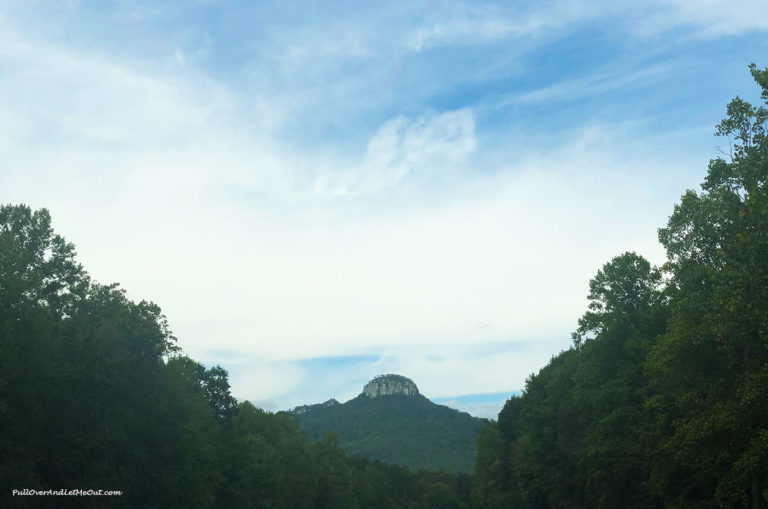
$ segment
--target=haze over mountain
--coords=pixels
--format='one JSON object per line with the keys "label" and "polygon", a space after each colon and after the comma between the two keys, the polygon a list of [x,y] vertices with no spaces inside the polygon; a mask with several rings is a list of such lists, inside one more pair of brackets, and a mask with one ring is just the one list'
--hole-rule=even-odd
{"label": "haze over mountain", "polygon": [[340,446],[349,454],[419,469],[444,469],[459,472],[472,472],[476,448],[475,437],[486,421],[448,407],[434,403],[421,394],[413,381],[401,375],[388,374],[377,376],[366,385],[358,396],[343,404],[333,399],[317,404],[296,407],[292,412],[299,417],[300,424],[307,434],[308,441],[315,442],[327,433],[335,433],[338,437]]}

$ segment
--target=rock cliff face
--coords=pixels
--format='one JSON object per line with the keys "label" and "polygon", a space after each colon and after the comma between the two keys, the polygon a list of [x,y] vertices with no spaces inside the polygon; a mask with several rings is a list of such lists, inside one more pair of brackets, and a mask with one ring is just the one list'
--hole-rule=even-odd
{"label": "rock cliff face", "polygon": [[306,405],[298,406],[291,410],[290,412],[296,415],[300,415],[305,413],[313,409],[317,408],[321,408],[332,407],[340,404],[337,400],[332,398],[323,403],[316,404],[312,405]]}
{"label": "rock cliff face", "polygon": [[363,389],[362,395],[370,398],[374,398],[379,396],[388,395],[401,394],[407,396],[416,396],[420,394],[416,384],[411,380],[403,376],[391,374],[380,375],[371,380]]}

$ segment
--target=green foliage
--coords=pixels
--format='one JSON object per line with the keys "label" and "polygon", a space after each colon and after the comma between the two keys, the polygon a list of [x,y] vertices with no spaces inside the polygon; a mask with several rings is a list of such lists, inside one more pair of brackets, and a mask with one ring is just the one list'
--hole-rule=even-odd
{"label": "green foliage", "polygon": [[[625,253],[606,264],[589,284],[590,305],[573,336],[574,347],[558,355],[537,374],[529,377],[522,397],[509,399],[495,424],[490,424],[478,437],[478,459],[473,476],[473,499],[479,507],[592,508],[630,507],[643,508],[768,507],[768,363],[768,112],[764,106],[756,107],[737,97],[727,107],[727,117],[717,127],[716,134],[731,139],[731,157],[712,160],[701,192],[687,191],[659,235],[669,261],[659,270],[634,253]],[[768,102],[768,69],[759,70],[752,64],[750,70]]]}
{"label": "green foliage", "polygon": [[338,434],[340,447],[349,454],[406,466],[416,469],[446,470],[469,473],[473,468],[475,452],[475,437],[484,424],[482,420],[441,405],[436,405],[423,396],[386,395],[372,398],[361,395],[342,405],[329,406],[315,405],[299,415],[300,422],[310,441],[316,441],[327,432]]}
{"label": "green foliage", "polygon": [[296,417],[284,411],[273,415],[245,402],[238,404],[229,392],[228,373],[219,366],[208,368],[181,353],[160,308],[151,302],[132,303],[118,286],[94,284],[75,259],[74,247],[52,231],[47,210],[33,212],[24,205],[0,207],[0,455],[0,491],[6,496],[14,489],[98,489],[123,491],[121,497],[17,497],[13,503],[19,507],[32,507],[261,508],[395,508],[468,507],[469,479],[449,473],[412,473],[409,469],[346,456],[336,440],[329,437],[308,445]]}
{"label": "green foliage", "polygon": [[187,381],[187,391],[196,393],[201,395],[206,399],[215,418],[222,424],[228,424],[237,412],[237,400],[229,393],[228,372],[218,365],[207,369],[201,364],[183,355],[171,357],[167,364],[169,369],[176,372],[179,376]]}
{"label": "green foliage", "polygon": [[[290,413],[271,414],[230,396],[227,372],[219,366],[207,368],[182,354],[158,305],[130,301],[118,286],[96,284],[76,261],[74,247],[52,231],[49,212],[20,205],[0,208],[0,491],[81,487],[123,491],[123,497],[16,498],[18,507],[87,507],[458,508],[573,508],[768,508],[768,289],[768,150],[766,109],[735,98],[715,133],[732,139],[731,157],[712,160],[701,192],[687,191],[658,235],[669,260],[660,270],[635,253],[624,253],[603,266],[589,285],[590,304],[573,336],[575,344],[528,378],[523,395],[509,399],[496,422],[483,422],[417,397],[389,396],[355,399],[342,406],[315,408],[299,420]],[[419,470],[348,455],[344,451],[417,466],[468,471],[475,462],[471,480],[465,473]],[[749,69],[768,102],[768,70]],[[301,427],[309,429],[309,444]]]}
{"label": "green foliage", "polygon": [[[732,137],[735,148],[731,160],[715,159],[700,193],[688,192],[675,210],[666,228],[659,230],[660,239],[667,249],[672,314],[666,334],[658,342],[648,367],[653,374],[659,402],[670,415],[665,435],[665,452],[680,468],[659,473],[668,495],[677,500],[689,498],[702,502],[712,500],[721,507],[768,506],[763,493],[768,485],[768,449],[763,438],[768,432],[768,413],[764,404],[758,403],[768,396],[768,349],[768,141],[765,136],[768,113],[764,107],[757,108],[737,98],[728,105],[728,116],[718,127],[717,134]],[[758,71],[753,64],[751,71],[767,100],[766,71]]]}
{"label": "green foliage", "polygon": [[661,282],[661,272],[642,257],[633,252],[628,252],[614,258],[601,269],[588,285],[590,289],[588,310],[578,322],[579,326],[572,336],[577,347],[591,335],[599,335],[614,327],[629,326],[642,327],[641,321],[648,319],[660,302],[661,296],[659,289]]}

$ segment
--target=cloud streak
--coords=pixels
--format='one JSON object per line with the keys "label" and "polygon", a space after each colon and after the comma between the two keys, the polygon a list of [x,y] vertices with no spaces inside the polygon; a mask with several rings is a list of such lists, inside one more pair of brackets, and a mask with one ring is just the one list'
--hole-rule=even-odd
{"label": "cloud streak", "polygon": [[[671,2],[641,9],[639,22],[606,5],[554,2],[552,15],[534,3],[508,8],[498,4],[451,3],[427,13],[416,5],[383,8],[379,17],[362,7],[336,7],[322,13],[321,20],[340,16],[336,23],[324,23],[278,8],[234,1],[223,6],[190,4],[182,9],[186,23],[175,23],[164,5],[138,2],[118,11],[59,5],[48,23],[38,23],[43,4],[10,3],[0,25],[0,202],[51,208],[57,230],[77,244],[80,259],[98,281],[121,281],[131,296],[160,303],[187,353],[207,364],[221,363],[230,370],[234,394],[274,409],[356,395],[367,380],[382,372],[398,372],[414,378],[426,395],[437,398],[520,390],[526,377],[569,343],[569,332],[584,309],[587,283],[602,262],[630,248],[660,263],[664,257],[654,237],[681,191],[698,183],[710,154],[711,136],[678,119],[709,120],[709,103],[734,89],[734,81],[704,80],[713,67],[746,57],[754,44],[747,32],[766,29],[755,2],[730,15],[715,1],[692,13],[693,3]],[[588,59],[579,48],[595,48],[595,32],[614,42],[603,24],[615,21],[632,40]],[[669,89],[684,78],[691,82],[685,109]],[[691,51],[684,69],[664,51],[671,46]],[[720,54],[706,44],[724,34],[736,49]],[[605,110],[576,106],[599,96]],[[657,132],[647,128],[659,116],[666,122]]]}
{"label": "cloud streak", "polygon": [[369,140],[363,161],[360,166],[346,172],[330,171],[322,173],[315,182],[314,190],[318,193],[339,196],[375,193],[395,187],[412,174],[421,179],[441,179],[451,172],[464,166],[475,147],[474,118],[469,109],[421,116],[413,120],[401,115],[385,122]]}

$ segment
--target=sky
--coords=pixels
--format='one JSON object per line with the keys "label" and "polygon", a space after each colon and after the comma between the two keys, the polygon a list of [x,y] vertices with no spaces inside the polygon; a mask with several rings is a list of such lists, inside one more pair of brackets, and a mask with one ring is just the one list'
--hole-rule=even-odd
{"label": "sky", "polygon": [[184,352],[208,366],[219,364],[229,371],[233,395],[274,411],[334,398],[343,402],[359,394],[366,382],[378,374],[397,373],[413,379],[426,397],[482,417],[495,417],[506,399],[524,389],[525,380],[571,343],[570,335],[587,306],[588,281],[611,257],[633,250],[659,265],[666,257],[655,235],[684,191],[702,182],[709,160],[728,150],[728,141],[712,135],[731,98],[758,99],[747,65],[768,66],[768,5],[762,0],[537,1],[331,2],[5,0],[0,11],[0,202],[50,209],[56,231],[76,245],[79,260],[97,282],[119,282],[133,300],[153,300],[164,310]]}

